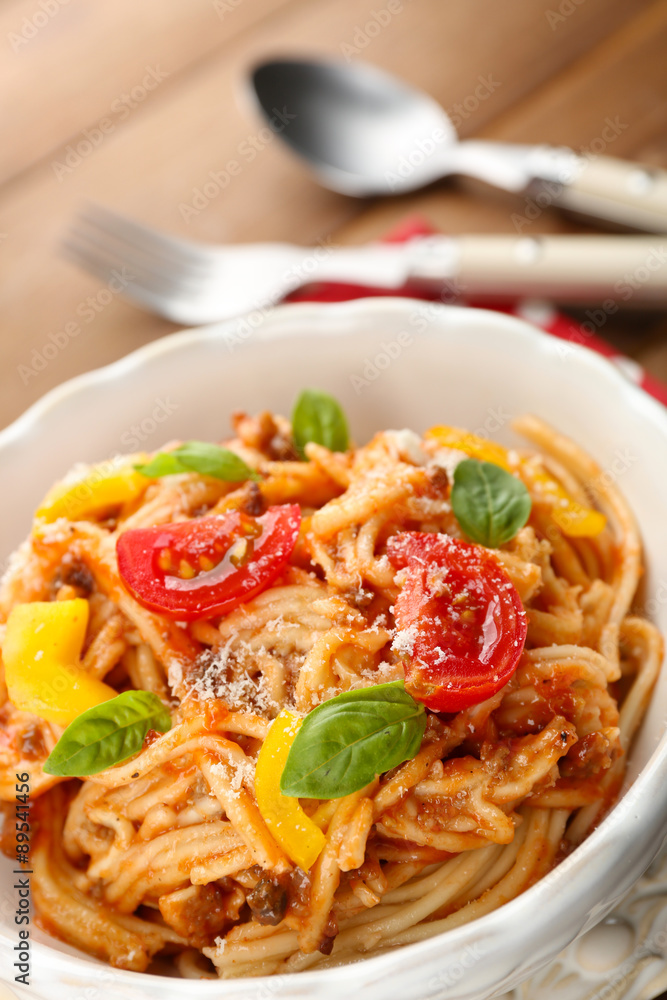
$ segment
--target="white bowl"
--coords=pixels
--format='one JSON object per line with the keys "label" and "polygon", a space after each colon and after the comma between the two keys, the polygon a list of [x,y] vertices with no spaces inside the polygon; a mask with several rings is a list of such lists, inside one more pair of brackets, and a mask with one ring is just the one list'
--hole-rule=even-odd
{"label": "white bowl", "polygon": [[[411,427],[419,432],[437,422],[487,430],[504,443],[515,441],[507,423],[513,415],[533,411],[582,444],[618,482],[637,515],[647,549],[646,600],[658,625],[667,633],[667,476],[667,412],[597,355],[542,334],[524,322],[494,312],[432,305],[405,299],[371,299],[336,305],[295,304],[239,321],[169,336],[110,366],[70,381],[44,398],[0,436],[0,476],[5,514],[0,522],[0,559],[29,532],[31,512],[51,482],[77,461],[91,461],[140,447],[153,448],[172,438],[219,438],[228,432],[228,415],[233,409],[289,411],[296,393],[306,385],[331,391],[344,405],[356,440],[364,442],[375,429]],[[663,737],[665,682],[663,675],[631,755],[625,791],[617,806],[594,833],[545,879],[497,911],[441,936],[339,969],[272,978],[223,982],[192,982],[114,970],[44,935],[32,924],[32,995],[47,1000],[85,1000],[103,995],[111,1000],[191,1000],[311,997],[334,1000],[352,992],[365,1000],[417,1000],[447,996],[448,1000],[478,1000],[506,990],[550,960],[580,932],[601,919],[641,873],[659,848],[667,818],[667,741]],[[11,969],[17,936],[12,865],[3,858],[0,935],[3,969]]]}

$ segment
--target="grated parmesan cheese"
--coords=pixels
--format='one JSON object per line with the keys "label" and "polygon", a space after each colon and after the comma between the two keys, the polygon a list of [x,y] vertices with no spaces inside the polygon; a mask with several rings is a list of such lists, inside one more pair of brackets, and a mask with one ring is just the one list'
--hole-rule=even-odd
{"label": "grated parmesan cheese", "polygon": [[243,785],[252,789],[254,788],[255,767],[254,762],[250,759],[237,760],[233,758],[224,763],[216,763],[211,766],[211,771],[219,775],[226,780],[229,779],[232,788],[234,792],[238,793],[241,789]]}
{"label": "grated parmesan cheese", "polygon": [[7,562],[7,567],[0,580],[0,588],[4,588],[12,583],[26,572],[29,566],[32,549],[30,539],[25,539],[18,548],[9,555]]}
{"label": "grated parmesan cheese", "polygon": [[391,648],[396,653],[412,656],[413,652],[414,643],[417,638],[418,632],[418,627],[416,622],[402,630],[397,630],[394,635]]}
{"label": "grated parmesan cheese", "polygon": [[391,447],[393,453],[392,457],[417,466],[425,466],[428,461],[428,456],[422,446],[422,440],[415,432],[409,429],[389,430],[385,432],[385,437]]}
{"label": "grated parmesan cheese", "polygon": [[200,658],[200,664],[203,668],[202,673],[192,683],[192,688],[201,700],[220,699],[225,701],[230,707],[246,711],[248,707],[265,712],[280,708],[271,696],[264,677],[260,672],[254,678],[239,661],[246,657],[252,661],[253,651],[249,644],[232,637],[227,643],[216,652],[210,651]]}
{"label": "grated parmesan cheese", "polygon": [[455,470],[459,463],[471,457],[458,449],[442,447],[436,451],[431,461],[431,465],[444,469],[447,473],[450,479],[453,480]]}

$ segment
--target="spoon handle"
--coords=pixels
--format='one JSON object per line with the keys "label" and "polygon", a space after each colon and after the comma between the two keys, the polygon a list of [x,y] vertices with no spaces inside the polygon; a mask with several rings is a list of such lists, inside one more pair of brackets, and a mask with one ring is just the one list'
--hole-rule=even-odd
{"label": "spoon handle", "polygon": [[[550,203],[587,216],[604,219],[639,230],[667,233],[667,171],[648,167],[614,158],[601,156],[587,157],[577,157],[569,177],[559,185],[553,185],[545,178],[537,184],[547,195],[551,193]],[[538,194],[536,200],[540,203]]]}
{"label": "spoon handle", "polygon": [[444,302],[462,298],[514,299],[524,297],[538,297],[561,303],[601,303],[610,314],[628,306],[665,304],[667,300],[667,238],[639,236],[555,236],[523,237],[499,235],[472,235],[453,238],[443,237],[424,240],[421,247],[415,242],[412,246],[413,259],[410,274],[411,279],[439,288]]}

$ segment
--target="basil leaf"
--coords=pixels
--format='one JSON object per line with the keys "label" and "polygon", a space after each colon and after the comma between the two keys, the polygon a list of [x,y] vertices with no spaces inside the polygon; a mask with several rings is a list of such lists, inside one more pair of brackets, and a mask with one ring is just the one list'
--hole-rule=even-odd
{"label": "basil leaf", "polygon": [[132,756],[140,750],[149,728],[165,733],[172,727],[170,714],[158,697],[150,692],[133,690],[125,692],[82,713],[64,731],[44,765],[43,770],[50,775],[82,777],[97,773]]}
{"label": "basil leaf", "polygon": [[530,495],[523,482],[499,466],[491,463],[474,459],[468,459],[459,463],[455,470],[451,498],[452,509],[459,523],[465,532],[473,541],[488,547],[496,548],[510,540],[527,521],[530,514],[532,502]]}
{"label": "basil leaf", "polygon": [[426,724],[425,708],[405,691],[403,681],[397,681],[343,693],[320,705],[307,715],[291,747],[281,779],[280,790],[284,795],[327,799],[343,797],[364,787],[378,774],[389,770],[416,755],[420,747]]}
{"label": "basil leaf", "polygon": [[304,451],[305,445],[311,441],[327,447],[331,451],[345,452],[350,444],[346,418],[338,402],[331,396],[318,390],[306,389],[300,395],[295,405],[292,416],[292,429],[295,446],[301,458],[305,458]]}
{"label": "basil leaf", "polygon": [[174,452],[159,452],[149,463],[143,464],[138,464],[134,466],[135,470],[145,476],[152,478],[159,478],[168,475],[182,473],[188,471],[181,463]]}
{"label": "basil leaf", "polygon": [[177,473],[194,472],[226,481],[237,482],[253,479],[258,482],[261,478],[234,452],[210,443],[198,441],[189,441],[171,451],[158,453],[149,463],[135,465],[135,469],[147,477],[156,478]]}

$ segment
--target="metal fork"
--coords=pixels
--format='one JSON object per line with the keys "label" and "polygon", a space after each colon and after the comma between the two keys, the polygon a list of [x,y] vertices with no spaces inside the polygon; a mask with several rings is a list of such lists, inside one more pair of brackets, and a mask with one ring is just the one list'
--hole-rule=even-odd
{"label": "metal fork", "polygon": [[223,246],[206,245],[164,234],[95,204],[88,204],[82,210],[65,237],[62,247],[65,255],[87,271],[120,289],[123,295],[151,311],[185,325],[197,325],[233,317],[277,303],[293,290],[313,281],[323,280],[359,283],[392,289],[399,288],[409,279],[414,268],[414,254],[407,245],[378,244],[371,247],[339,247],[327,242],[311,248],[278,243]]}
{"label": "metal fork", "polygon": [[139,305],[183,325],[198,325],[234,317],[276,304],[293,290],[314,281],[345,282],[396,290],[409,283],[440,292],[442,300],[451,302],[462,296],[515,299],[523,296],[542,297],[561,302],[594,303],[619,295],[620,283],[637,273],[642,278],[629,286],[632,305],[667,302],[667,253],[662,236],[570,236],[522,237],[501,235],[441,236],[419,237],[404,243],[341,247],[328,243],[309,248],[280,243],[244,244],[229,246],[205,245],[164,234],[91,203],[83,209],[64,240],[63,249],[72,260]]}

